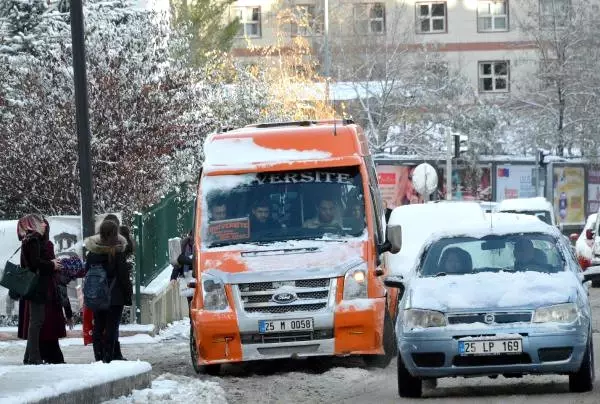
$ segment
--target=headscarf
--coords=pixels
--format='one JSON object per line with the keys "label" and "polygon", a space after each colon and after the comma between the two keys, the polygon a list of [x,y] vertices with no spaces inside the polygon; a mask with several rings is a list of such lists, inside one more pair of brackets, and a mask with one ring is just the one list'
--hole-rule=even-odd
{"label": "headscarf", "polygon": [[23,240],[28,233],[35,233],[43,237],[44,233],[43,228],[44,224],[44,220],[42,216],[37,214],[29,214],[19,219],[17,226],[17,233],[20,240]]}

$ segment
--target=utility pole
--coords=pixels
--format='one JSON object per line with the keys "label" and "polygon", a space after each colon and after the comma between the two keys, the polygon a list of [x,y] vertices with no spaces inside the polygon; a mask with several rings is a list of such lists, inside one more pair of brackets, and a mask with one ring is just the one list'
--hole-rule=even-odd
{"label": "utility pole", "polygon": [[93,211],[92,172],[90,146],[89,112],[87,92],[87,86],[85,56],[84,33],[84,26],[82,6],[82,0],[71,0],[70,14],[71,18],[71,25],[73,56],[73,64],[76,110],[76,119],[78,138],[78,158],[81,193],[81,203],[82,229],[83,237],[89,237],[95,233]]}
{"label": "utility pole", "polygon": [[453,136],[451,132],[447,131],[447,146],[446,169],[446,200],[452,200],[452,160],[453,154],[452,150],[453,140]]}
{"label": "utility pole", "polygon": [[328,81],[330,77],[330,64],[329,39],[329,0],[324,0],[324,48],[325,52],[324,59],[324,75]]}

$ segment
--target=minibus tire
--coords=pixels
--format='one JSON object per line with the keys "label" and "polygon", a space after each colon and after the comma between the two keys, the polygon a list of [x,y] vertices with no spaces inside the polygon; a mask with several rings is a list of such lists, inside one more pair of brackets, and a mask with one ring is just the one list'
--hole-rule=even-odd
{"label": "minibus tire", "polygon": [[198,374],[204,373],[213,376],[218,376],[220,373],[220,364],[206,365],[198,365],[198,355],[197,351],[193,324],[190,327],[190,352],[191,360],[194,371]]}
{"label": "minibus tire", "polygon": [[364,355],[363,359],[367,367],[386,368],[397,354],[397,344],[396,337],[392,320],[388,310],[386,309],[384,320],[384,327],[383,344],[385,355]]}

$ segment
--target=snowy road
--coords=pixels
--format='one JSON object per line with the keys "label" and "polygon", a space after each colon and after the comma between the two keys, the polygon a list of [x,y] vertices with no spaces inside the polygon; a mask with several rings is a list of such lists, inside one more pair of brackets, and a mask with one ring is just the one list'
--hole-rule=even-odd
{"label": "snowy road", "polygon": [[[197,376],[191,367],[187,338],[188,331],[184,323],[162,333],[156,340],[140,338],[124,339],[123,352],[130,360],[139,358],[152,364],[154,378],[170,372],[176,377],[185,376],[219,383],[225,392],[229,403],[375,403],[379,404],[399,402],[396,381],[396,360],[386,369],[363,369],[361,360],[337,359],[316,362],[300,361],[284,361],[262,362],[240,366],[225,366],[220,377]],[[573,395],[568,392],[568,380],[566,376],[527,376],[519,379],[500,378],[441,379],[437,388],[423,391],[428,402],[443,403],[600,403],[600,377],[596,380],[594,392]],[[79,344],[63,341],[63,352],[68,363],[88,363],[92,361],[91,347],[84,347]],[[0,364],[19,364],[24,350],[23,342],[0,343]],[[592,289],[591,293],[594,312],[594,340],[596,347],[600,347],[600,289]],[[145,396],[140,402],[163,402],[168,401],[162,396],[151,399]],[[596,374],[600,376],[600,350],[596,348]],[[417,402],[421,400],[402,400],[402,402]]]}

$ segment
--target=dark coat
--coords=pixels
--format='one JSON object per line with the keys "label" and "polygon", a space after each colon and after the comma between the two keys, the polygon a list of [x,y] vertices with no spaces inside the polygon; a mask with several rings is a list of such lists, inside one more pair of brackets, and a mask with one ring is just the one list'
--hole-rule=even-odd
{"label": "dark coat", "polygon": [[[40,341],[52,341],[66,337],[66,325],[62,305],[57,290],[57,283],[56,281],[57,275],[53,270],[45,286],[46,290],[44,294],[45,312],[44,322],[40,334]],[[27,339],[29,323],[29,307],[30,301],[21,299],[19,303],[19,313],[18,338]],[[50,261],[55,258],[53,242],[45,241],[40,239],[41,247],[41,256],[42,260]]]}
{"label": "dark coat", "polygon": [[54,263],[51,261],[54,257],[49,254],[48,249],[44,247],[45,242],[40,235],[34,233],[30,233],[23,239],[22,243],[20,261],[21,267],[29,269],[31,271],[39,274],[39,280],[33,296],[27,299],[38,303],[46,303],[48,295],[48,288],[51,283],[54,272]]}
{"label": "dark coat", "polygon": [[190,269],[193,264],[193,259],[189,258],[189,254],[186,254],[186,250],[192,247],[193,243],[193,238],[189,236],[181,240],[181,253],[177,259],[178,265],[174,266],[170,279],[175,280],[179,277],[184,277],[184,270],[187,265]]}
{"label": "dark coat", "polygon": [[99,234],[85,239],[85,247],[88,251],[86,262],[86,273],[91,265],[98,264],[102,265],[106,272],[109,285],[115,280],[114,285],[111,290],[111,306],[132,305],[132,290],[129,272],[125,253],[127,242],[124,237],[119,236],[119,243],[114,247],[115,255],[111,256],[111,247],[102,244]]}

